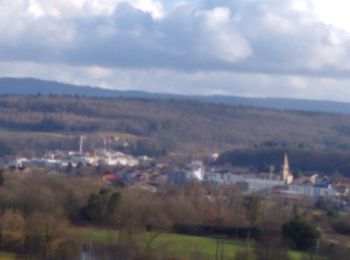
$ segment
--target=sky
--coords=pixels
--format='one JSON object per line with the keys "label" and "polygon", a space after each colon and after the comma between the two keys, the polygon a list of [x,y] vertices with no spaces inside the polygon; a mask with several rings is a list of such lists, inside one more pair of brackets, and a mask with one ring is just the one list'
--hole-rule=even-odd
{"label": "sky", "polygon": [[82,85],[92,85],[113,89],[201,95],[230,95],[256,97],[280,97],[350,101],[350,17],[347,12],[350,8],[350,1],[341,0],[157,0],[0,0],[0,77],[33,77]]}

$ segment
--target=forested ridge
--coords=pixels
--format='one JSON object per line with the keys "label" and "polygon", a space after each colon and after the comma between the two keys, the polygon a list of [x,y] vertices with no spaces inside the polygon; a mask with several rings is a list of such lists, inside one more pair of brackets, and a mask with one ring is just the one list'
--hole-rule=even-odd
{"label": "forested ridge", "polygon": [[[102,98],[62,96],[39,96],[0,96],[0,126],[1,130],[0,142],[13,146],[25,138],[25,133],[36,133],[44,138],[46,133],[53,133],[62,134],[60,138],[50,138],[52,143],[59,147],[61,138],[87,133],[92,134],[104,131],[130,134],[158,145],[171,151],[193,152],[224,151],[232,149],[250,147],[264,143],[274,142],[288,146],[299,146],[317,148],[348,149],[350,145],[350,116],[334,114],[305,112],[283,111],[226,105],[218,105],[195,101],[119,98]],[[8,132],[19,133],[13,140],[4,134]],[[43,140],[32,140],[26,145],[30,145]],[[21,146],[26,144],[27,140]]]}
{"label": "forested ridge", "polygon": [[330,176],[331,175],[335,176],[340,174],[344,176],[350,176],[350,150],[321,149],[323,150],[300,147],[298,148],[279,147],[269,148],[264,147],[264,148],[259,147],[255,148],[229,151],[222,154],[217,162],[217,165],[225,165],[229,164],[238,167],[245,167],[257,172],[269,172],[272,166],[274,170],[280,171],[282,164],[282,159],[285,153],[287,153],[290,161],[294,176],[297,177],[304,174],[310,175],[316,173],[322,173]]}
{"label": "forested ridge", "polygon": [[211,95],[207,96],[195,95],[185,95],[162,93],[153,93],[144,91],[132,90],[127,90],[107,89],[98,87],[86,86],[79,86],[66,83],[52,81],[42,80],[34,78],[0,78],[0,95],[34,95],[38,94],[47,95],[73,95],[92,97],[113,97],[138,98],[143,99],[147,98],[152,99],[172,99],[185,101],[186,100],[195,100],[215,104],[239,105],[282,110],[314,111],[323,112],[340,113],[350,115],[350,103],[333,101],[321,100],[296,99],[282,98],[255,98],[235,96],[219,95]]}

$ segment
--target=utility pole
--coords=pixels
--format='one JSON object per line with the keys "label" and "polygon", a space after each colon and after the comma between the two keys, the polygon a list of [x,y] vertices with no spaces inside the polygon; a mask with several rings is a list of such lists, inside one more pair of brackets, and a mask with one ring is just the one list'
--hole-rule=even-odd
{"label": "utility pole", "polygon": [[216,260],[219,260],[219,239],[217,239],[216,248]]}
{"label": "utility pole", "polygon": [[220,238],[217,239],[216,250],[216,260],[224,260],[224,240]]}
{"label": "utility pole", "polygon": [[222,241],[222,247],[221,256],[221,260],[224,260],[224,242],[225,244],[224,240],[220,240]]}
{"label": "utility pole", "polygon": [[89,247],[87,256],[87,260],[92,260],[93,259],[92,256],[92,240],[90,240],[89,243]]}
{"label": "utility pole", "polygon": [[317,239],[316,248],[316,260],[318,259],[319,251],[320,243],[320,239]]}
{"label": "utility pole", "polygon": [[249,247],[250,243],[250,230],[248,229],[246,242],[248,247]]}

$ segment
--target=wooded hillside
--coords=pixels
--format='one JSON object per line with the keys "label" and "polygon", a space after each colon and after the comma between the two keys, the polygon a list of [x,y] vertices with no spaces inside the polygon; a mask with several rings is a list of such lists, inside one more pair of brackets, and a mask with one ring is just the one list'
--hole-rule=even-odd
{"label": "wooded hillside", "polygon": [[[14,96],[0,97],[0,143],[16,149],[34,146],[35,142],[42,143],[39,147],[62,148],[62,146],[72,147],[72,142],[62,142],[68,138],[73,138],[81,133],[95,134],[100,132],[127,133],[170,151],[199,152],[206,152],[223,151],[243,147],[251,147],[265,143],[275,143],[290,146],[298,146],[318,148],[329,148],[346,149],[350,148],[350,116],[321,113],[297,112],[285,112],[274,110],[211,104],[193,101],[113,98],[92,98],[61,96],[39,96],[26,97]],[[33,135],[37,137],[28,138]]]}

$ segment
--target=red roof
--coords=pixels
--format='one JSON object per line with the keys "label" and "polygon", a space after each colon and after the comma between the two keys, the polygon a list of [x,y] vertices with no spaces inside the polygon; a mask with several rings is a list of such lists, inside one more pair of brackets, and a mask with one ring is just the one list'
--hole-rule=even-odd
{"label": "red roof", "polygon": [[346,177],[340,177],[336,179],[336,183],[339,185],[350,185],[350,178]]}
{"label": "red roof", "polygon": [[120,180],[120,177],[116,174],[112,173],[109,173],[105,174],[102,178],[103,182],[109,181],[113,181],[112,182]]}

